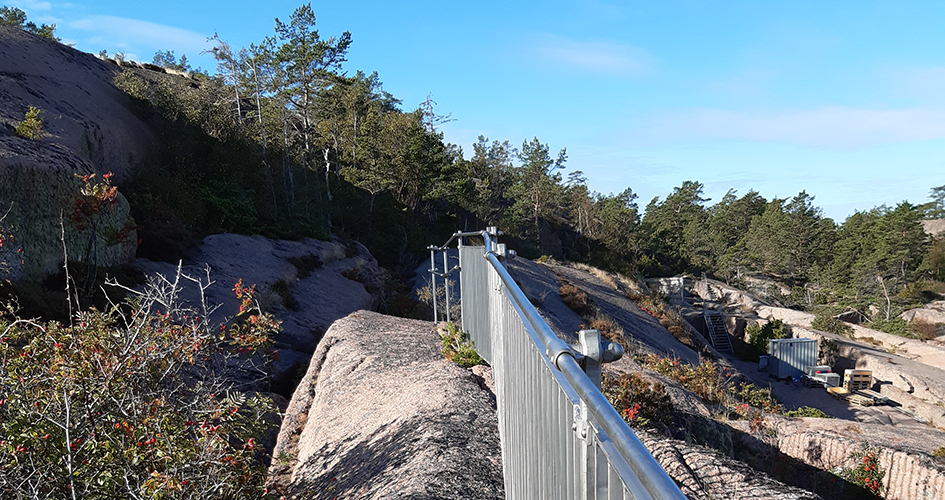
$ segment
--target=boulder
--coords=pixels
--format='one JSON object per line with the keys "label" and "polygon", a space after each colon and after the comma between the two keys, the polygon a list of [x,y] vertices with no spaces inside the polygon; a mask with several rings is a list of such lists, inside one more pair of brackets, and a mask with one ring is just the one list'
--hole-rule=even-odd
{"label": "boulder", "polygon": [[287,410],[274,453],[270,471],[273,487],[292,499],[370,498],[451,499],[491,499],[504,497],[496,411],[488,391],[480,388],[475,374],[447,361],[440,352],[440,339],[431,322],[395,318],[366,311],[358,311],[334,323],[323,338]]}
{"label": "boulder", "polygon": [[[92,235],[92,226],[89,221],[75,216],[82,183],[78,176],[87,175],[97,171],[93,166],[63,145],[29,140],[14,136],[0,136],[0,218],[0,236],[6,240],[0,248],[0,264],[0,279],[18,280],[36,280],[59,271],[62,267],[64,242],[70,260],[85,261]],[[128,202],[120,192],[95,218],[96,255],[91,255],[89,261],[102,266],[113,266],[130,262],[134,257],[137,246],[137,237]]]}
{"label": "boulder", "polygon": [[906,321],[915,321],[936,324],[945,323],[945,299],[931,302],[920,308],[913,309],[906,311],[901,314],[901,318]]}
{"label": "boulder", "polygon": [[[358,242],[326,241],[307,239],[299,241],[272,240],[259,236],[220,234],[204,238],[189,261],[179,267],[182,273],[206,282],[208,271],[212,285],[205,290],[205,299],[209,306],[220,306],[210,317],[212,323],[224,322],[236,315],[240,304],[232,291],[236,282],[241,280],[245,286],[256,285],[259,300],[263,308],[273,313],[282,323],[282,332],[274,338],[278,357],[272,362],[272,390],[289,397],[323,335],[332,322],[356,310],[376,308],[383,288],[382,272],[366,248]],[[147,276],[162,276],[173,282],[179,265],[138,258],[133,265]],[[200,291],[194,283],[183,280],[180,301],[196,308],[200,301]]]}

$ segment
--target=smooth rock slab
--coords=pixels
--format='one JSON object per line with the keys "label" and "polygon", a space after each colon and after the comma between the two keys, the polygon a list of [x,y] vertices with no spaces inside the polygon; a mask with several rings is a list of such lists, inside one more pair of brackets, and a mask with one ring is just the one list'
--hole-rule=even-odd
{"label": "smooth rock slab", "polygon": [[285,487],[290,499],[430,498],[481,499],[504,498],[504,493],[496,415],[490,395],[478,385],[472,372],[446,361],[440,351],[440,339],[429,322],[390,317],[366,311],[358,311],[332,324],[316,351],[307,372],[291,400],[274,453],[271,480]]}

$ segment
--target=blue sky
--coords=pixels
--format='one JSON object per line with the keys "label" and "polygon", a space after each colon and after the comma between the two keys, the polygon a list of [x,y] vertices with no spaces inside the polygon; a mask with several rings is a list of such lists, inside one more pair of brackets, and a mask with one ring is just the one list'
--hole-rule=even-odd
{"label": "blue sky", "polygon": [[[809,2],[669,1],[608,2],[596,0],[521,2],[346,1],[312,2],[322,38],[350,31],[353,39],[346,71],[377,71],[386,89],[412,109],[431,93],[440,113],[451,113],[455,120],[442,127],[448,141],[461,145],[468,154],[478,134],[515,144],[536,136],[555,151],[568,148],[568,170],[583,170],[591,189],[608,194],[631,186],[643,207],[654,196],[664,197],[685,180],[703,181],[706,196],[717,202],[730,187],[742,194],[753,188],[767,198],[790,197],[805,189],[828,216],[840,222],[855,210],[904,201],[924,203],[931,187],[945,184],[945,29],[945,2],[813,1]],[[122,51],[135,59],[149,61],[156,50],[172,50],[204,68],[213,68],[213,60],[199,54],[214,31],[237,48],[273,34],[274,18],[287,19],[300,2],[273,1],[181,2],[0,0],[25,10],[32,21],[57,24],[60,38],[89,53]]]}

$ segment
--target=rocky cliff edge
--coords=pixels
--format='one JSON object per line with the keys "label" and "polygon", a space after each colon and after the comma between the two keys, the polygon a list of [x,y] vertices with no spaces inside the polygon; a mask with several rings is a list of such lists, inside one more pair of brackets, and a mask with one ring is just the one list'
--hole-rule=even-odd
{"label": "rocky cliff edge", "polygon": [[472,372],[446,361],[440,351],[440,340],[431,323],[391,317],[359,310],[333,324],[318,347],[310,365],[287,410],[273,456],[271,480],[292,499],[368,498],[453,499],[491,499],[504,497],[496,412],[489,392],[481,388]]}

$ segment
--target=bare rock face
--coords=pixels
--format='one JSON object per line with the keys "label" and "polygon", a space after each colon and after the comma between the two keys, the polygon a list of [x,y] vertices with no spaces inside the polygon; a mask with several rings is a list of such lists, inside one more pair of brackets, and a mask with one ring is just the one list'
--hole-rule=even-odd
{"label": "bare rock face", "polygon": [[326,334],[288,408],[274,453],[271,480],[285,489],[289,499],[367,498],[454,499],[491,499],[504,497],[496,414],[490,395],[477,384],[476,375],[445,360],[440,351],[440,340],[431,323],[391,317],[360,310],[334,323]]}
{"label": "bare rock face", "polygon": [[784,453],[823,470],[837,470],[856,466],[850,455],[867,447],[877,451],[878,465],[886,473],[883,479],[884,497],[893,500],[906,500],[924,498],[940,498],[945,489],[945,473],[934,462],[931,452],[938,447],[945,445],[945,435],[930,433],[910,433],[885,425],[864,423],[850,424],[847,420],[804,418],[791,420],[778,425],[778,447]]}
{"label": "bare rock face", "polygon": [[645,432],[637,432],[638,436],[657,461],[677,484],[685,495],[693,500],[726,499],[753,500],[816,500],[822,498],[808,491],[781,483],[743,463],[729,457],[715,450]]}
{"label": "bare rock face", "polygon": [[938,237],[945,234],[945,219],[937,219],[933,220],[925,220],[921,221],[924,231],[931,236]]}
{"label": "bare rock face", "polygon": [[[595,274],[572,266],[550,263],[542,264],[524,259],[510,259],[507,264],[510,272],[525,294],[560,338],[571,343],[576,342],[578,332],[586,321],[567,307],[558,293],[563,278],[592,297],[594,306],[602,313],[610,317],[623,328],[628,338],[642,354],[671,355],[690,362],[697,362],[700,357],[697,353],[677,340],[654,318],[645,312],[627,296],[626,286],[616,282],[604,273]],[[627,370],[626,361],[622,359],[614,364],[618,369],[622,366]]]}
{"label": "bare rock face", "polygon": [[47,136],[42,142],[62,145],[78,159],[92,165],[98,173],[114,172],[120,179],[128,168],[139,162],[155,139],[153,131],[133,113],[130,98],[113,85],[113,79],[119,68],[92,55],[12,27],[0,26],[0,101],[0,127],[10,127],[22,120],[29,107],[33,106],[42,110]]}
{"label": "bare rock face", "polygon": [[[358,242],[324,241],[312,239],[297,241],[272,240],[259,236],[220,234],[206,237],[200,244],[196,253],[188,263],[181,266],[181,273],[206,281],[209,268],[209,279],[214,282],[206,291],[206,302],[212,306],[221,305],[211,317],[211,323],[223,322],[237,314],[240,303],[231,290],[239,279],[247,286],[255,285],[262,308],[274,313],[282,323],[282,331],[275,339],[278,356],[272,367],[273,389],[288,397],[324,333],[334,321],[356,310],[376,308],[383,283],[381,270],[366,248]],[[178,269],[178,265],[139,259],[133,264],[146,275],[161,275],[173,281]],[[182,281],[183,289],[179,299],[192,306],[198,306],[200,299],[199,289],[192,282]]]}

